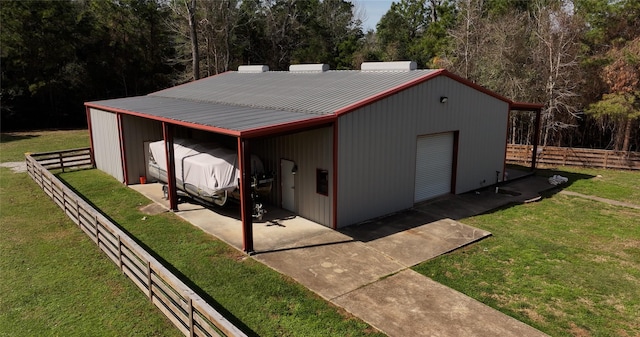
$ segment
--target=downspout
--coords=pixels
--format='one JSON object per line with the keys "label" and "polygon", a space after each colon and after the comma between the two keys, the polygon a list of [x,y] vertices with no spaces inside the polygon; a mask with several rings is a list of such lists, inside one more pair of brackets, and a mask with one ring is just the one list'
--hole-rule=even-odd
{"label": "downspout", "polygon": [[167,196],[169,200],[170,208],[171,211],[178,211],[177,194],[176,186],[175,169],[174,144],[173,133],[173,125],[164,122],[162,123],[163,129],[163,136],[165,147],[165,152],[167,172],[167,179],[168,191]]}
{"label": "downspout", "polygon": [[249,141],[238,136],[237,140],[238,164],[240,173],[239,184],[240,193],[241,215],[242,226],[243,246],[243,251],[250,255],[254,254],[252,223],[252,211],[253,201],[251,195],[251,159],[250,154]]}

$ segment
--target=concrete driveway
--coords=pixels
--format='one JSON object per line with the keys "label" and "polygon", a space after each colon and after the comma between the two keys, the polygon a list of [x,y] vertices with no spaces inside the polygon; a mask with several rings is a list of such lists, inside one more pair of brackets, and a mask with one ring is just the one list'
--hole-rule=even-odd
{"label": "concrete driveway", "polygon": [[[345,309],[390,336],[546,336],[542,332],[409,269],[414,265],[489,236],[489,232],[466,225],[456,220],[513,202],[519,202],[536,196],[539,191],[549,187],[542,178],[530,177],[504,187],[505,193],[485,192],[448,196],[420,204],[409,210],[337,231],[309,221],[282,210],[269,212],[263,221],[254,223],[254,245],[257,253],[253,258],[282,273],[289,276],[327,300]],[[238,249],[242,248],[241,224],[234,209],[212,211],[199,205],[183,203],[176,214],[205,231]],[[149,184],[130,186],[167,209],[168,203],[163,199],[160,185]]]}

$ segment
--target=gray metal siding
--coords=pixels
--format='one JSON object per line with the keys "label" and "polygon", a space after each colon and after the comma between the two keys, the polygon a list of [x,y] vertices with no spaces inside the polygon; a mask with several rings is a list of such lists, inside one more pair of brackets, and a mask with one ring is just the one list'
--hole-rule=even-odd
{"label": "gray metal siding", "polygon": [[129,184],[135,184],[139,182],[139,177],[146,175],[146,167],[144,149],[144,141],[155,141],[163,139],[162,128],[162,123],[157,121],[150,120],[128,115],[122,115],[122,128],[124,140],[128,180]]}
{"label": "gray metal siding", "polygon": [[122,162],[120,153],[119,134],[116,114],[96,109],[90,109],[91,127],[91,131],[94,149],[94,156],[97,168],[109,174],[114,177],[119,181],[124,183],[124,176],[122,168]]}
{"label": "gray metal siding", "polygon": [[[430,106],[434,107],[432,114],[420,114],[415,124],[419,135],[445,131],[459,130],[457,164],[456,186],[455,193],[463,193],[496,183],[496,171],[503,172],[504,165],[509,104],[463,84],[445,77],[439,77],[426,83],[428,93],[432,93]],[[448,96],[448,102],[444,104],[438,102],[440,96]],[[442,127],[439,131],[429,125],[443,123]],[[438,95],[439,90],[444,93]]]}
{"label": "gray metal siding", "polygon": [[[274,172],[277,178],[274,191],[271,196],[269,202],[279,206],[281,200],[280,181],[280,159],[286,159],[295,162],[298,167],[298,171],[295,177],[297,213],[301,216],[329,227],[332,227],[332,200],[334,193],[332,183],[334,175],[333,168],[333,132],[331,126],[283,136],[251,141],[251,151],[262,159],[266,170]],[[329,170],[329,195],[326,196],[316,193],[316,169]]]}
{"label": "gray metal siding", "polygon": [[338,123],[338,227],[341,227],[410,207],[413,203],[414,165],[412,159],[415,155],[415,138],[410,135],[413,122],[408,118],[402,118],[398,115],[402,110],[401,93],[388,98],[341,117]]}
{"label": "gray metal siding", "polygon": [[[459,130],[456,184],[455,193],[462,193],[495,183],[496,172],[503,169],[508,107],[507,103],[444,76],[440,76],[340,117],[338,123],[338,228],[414,206],[416,140],[418,136]],[[448,103],[439,102],[441,96],[448,96]]]}

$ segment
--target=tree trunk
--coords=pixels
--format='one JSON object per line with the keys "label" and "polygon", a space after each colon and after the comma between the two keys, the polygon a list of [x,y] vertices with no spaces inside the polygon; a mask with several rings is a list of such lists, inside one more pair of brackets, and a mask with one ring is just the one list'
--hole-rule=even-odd
{"label": "tree trunk", "polygon": [[194,81],[200,79],[199,56],[199,51],[196,24],[195,18],[196,6],[196,0],[191,0],[191,5],[187,4],[188,16],[188,20],[190,33],[192,56],[192,63]]}
{"label": "tree trunk", "polygon": [[631,128],[632,122],[631,118],[626,117],[624,122],[625,122],[624,138],[623,139],[622,151],[628,152],[629,151],[631,135]]}

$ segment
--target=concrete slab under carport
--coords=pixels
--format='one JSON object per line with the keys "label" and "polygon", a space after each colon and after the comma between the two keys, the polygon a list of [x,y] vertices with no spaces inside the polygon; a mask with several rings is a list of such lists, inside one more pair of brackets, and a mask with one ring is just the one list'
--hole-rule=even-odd
{"label": "concrete slab under carport", "polygon": [[[312,237],[322,234],[335,232],[333,230],[298,216],[284,209],[269,209],[263,220],[253,220],[254,248],[256,253],[300,246],[299,241],[303,238]],[[188,200],[179,203],[176,215],[241,251],[243,241],[239,205],[232,204],[222,207],[208,208],[200,204]],[[157,204],[162,205],[168,212],[170,203],[165,199],[160,183],[130,185],[130,187],[142,194]]]}

